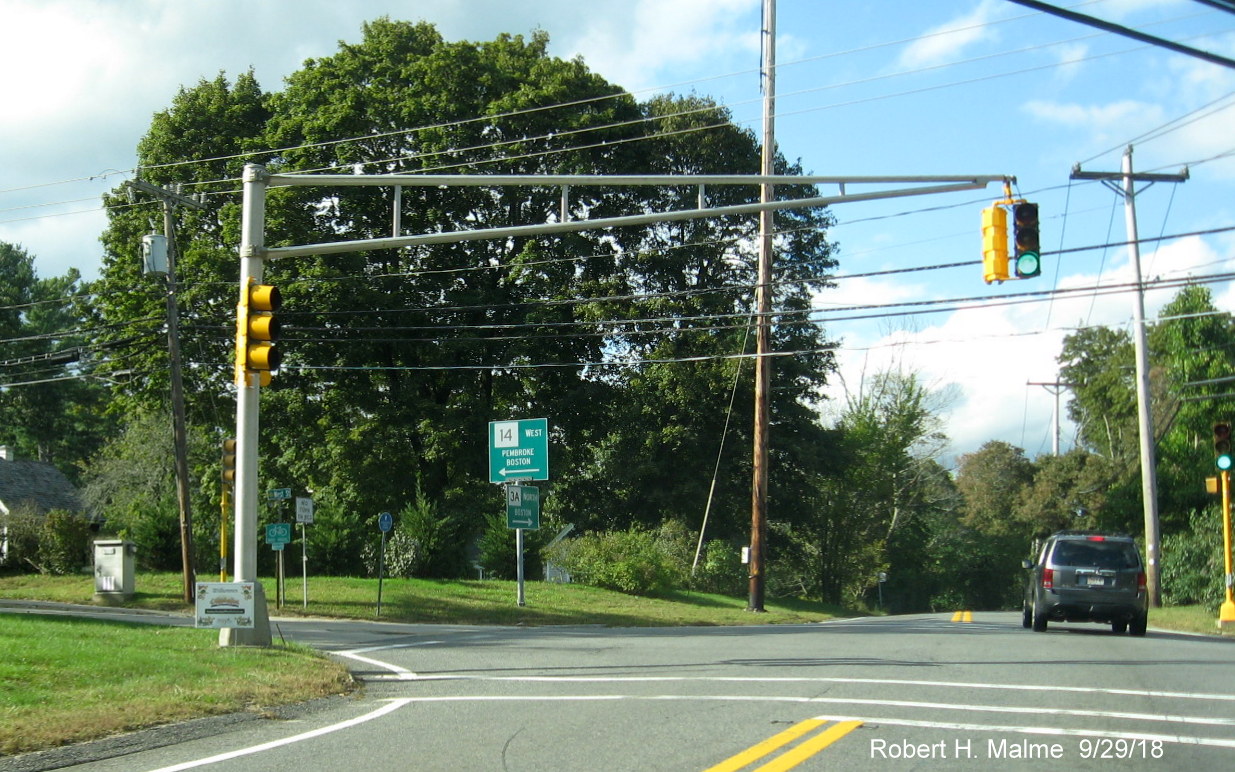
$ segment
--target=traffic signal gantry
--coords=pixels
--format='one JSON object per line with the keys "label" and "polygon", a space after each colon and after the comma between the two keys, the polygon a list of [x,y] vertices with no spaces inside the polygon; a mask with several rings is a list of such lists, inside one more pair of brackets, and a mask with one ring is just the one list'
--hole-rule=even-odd
{"label": "traffic signal gantry", "polygon": [[[1041,257],[1038,212],[1038,205],[1019,199],[1012,199],[1008,192],[1003,199],[982,210],[983,266],[983,279],[987,284],[1006,281],[1012,278],[1025,279],[1039,276],[1041,272]],[[1008,215],[1006,207],[1013,208],[1013,249],[1009,250]]]}

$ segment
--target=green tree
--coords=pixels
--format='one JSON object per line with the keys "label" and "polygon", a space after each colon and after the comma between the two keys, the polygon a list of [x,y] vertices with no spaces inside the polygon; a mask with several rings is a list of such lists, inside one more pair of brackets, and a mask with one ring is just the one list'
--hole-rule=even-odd
{"label": "green tree", "polygon": [[71,479],[77,479],[78,467],[99,445],[107,424],[98,416],[106,394],[102,387],[81,377],[81,371],[102,353],[90,338],[78,312],[79,274],[73,268],[62,277],[39,278],[34,267],[34,257],[19,246],[0,242],[0,385],[8,385],[0,393],[0,443],[14,448],[18,455],[54,464]]}
{"label": "green tree", "polygon": [[922,550],[923,519],[948,498],[937,485],[943,470],[934,459],[943,447],[940,412],[947,396],[927,388],[916,374],[891,371],[874,376],[850,397],[837,425],[841,451],[835,474],[816,476],[817,492],[812,516],[781,530],[789,540],[782,550],[790,565],[797,566],[798,576],[788,585],[831,603],[866,603],[877,589],[877,576],[882,570],[908,583],[926,558]]}
{"label": "green tree", "polygon": [[[284,368],[262,395],[261,474],[314,490],[352,535],[334,534],[331,550],[356,547],[366,518],[415,500],[417,484],[462,537],[479,534],[499,498],[483,475],[488,420],[549,416],[555,481],[546,491],[545,515],[588,528],[694,519],[701,513],[725,421],[714,405],[750,382],[726,357],[741,356],[754,285],[750,246],[756,224],[749,216],[537,238],[522,237],[267,262],[265,278],[284,293]],[[361,41],[304,64],[277,93],[265,94],[249,74],[230,83],[221,76],[181,92],[138,146],[146,178],[209,193],[205,212],[182,212],[179,267],[185,350],[193,368],[188,391],[190,422],[216,438],[230,433],[230,324],[234,314],[237,219],[234,178],[244,160],[260,161],[274,171],[452,172],[481,174],[754,172],[760,155],[754,138],[705,97],[660,97],[644,104],[574,61],[549,57],[547,36],[501,36],[491,42],[446,42],[433,26],[380,19],[365,25]],[[776,502],[791,517],[802,517],[825,437],[810,406],[833,363],[822,334],[803,314],[835,263],[825,236],[831,217],[823,210],[782,215],[779,245],[777,349],[797,354],[778,357]],[[159,327],[159,282],[139,276],[135,253],[149,208],[117,211],[104,240],[109,253],[95,311],[99,323],[119,324],[144,352],[138,370],[156,374],[118,389],[117,410],[156,410],[166,395],[153,336]],[[373,188],[297,188],[270,192],[266,215],[270,243],[313,243],[385,236],[390,232],[393,190]],[[403,231],[425,233],[541,223],[559,216],[561,191],[541,186],[403,188]],[[569,192],[569,217],[592,218],[696,205],[694,189],[576,186]],[[748,498],[749,464],[736,450],[722,465],[716,536],[727,537],[741,529],[740,502]],[[715,203],[750,202],[758,196],[753,187],[709,191]],[[750,422],[738,417],[731,447],[738,448]]]}
{"label": "green tree", "polygon": [[1214,305],[1208,287],[1193,286],[1182,289],[1161,311],[1148,337],[1160,390],[1155,390],[1155,428],[1160,520],[1162,531],[1166,533],[1188,530],[1189,520],[1212,503],[1201,481],[1213,472],[1212,426],[1215,421],[1235,419],[1235,400],[1228,396],[1231,390],[1226,380],[1235,370],[1235,323],[1228,314],[1219,312]]}
{"label": "green tree", "polygon": [[1061,456],[1040,456],[1035,463],[1032,481],[1022,489],[1016,499],[1011,502],[1015,521],[1021,523],[1036,536],[1046,536],[1055,531],[1067,528],[1112,528],[1106,506],[1107,494],[1114,480],[1112,465],[1104,458],[1077,448]]}
{"label": "green tree", "polygon": [[959,460],[956,484],[964,499],[962,523],[982,533],[994,536],[1009,536],[1023,538],[1027,543],[1036,526],[1023,520],[1015,505],[1034,481],[1035,465],[1026,458],[1022,449],[1001,441],[993,440],[986,443],[976,452],[964,455]]}
{"label": "green tree", "polygon": [[1073,397],[1068,402],[1068,416],[1079,426],[1079,441],[1085,447],[1116,462],[1127,464],[1136,457],[1138,445],[1137,415],[1134,380],[1134,353],[1131,339],[1126,331],[1101,327],[1081,328],[1065,338],[1059,359],[1061,380],[1068,383]]}

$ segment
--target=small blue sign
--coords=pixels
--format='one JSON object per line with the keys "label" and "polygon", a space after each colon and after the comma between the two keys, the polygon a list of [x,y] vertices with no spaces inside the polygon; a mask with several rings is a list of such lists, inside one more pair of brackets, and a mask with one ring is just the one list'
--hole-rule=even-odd
{"label": "small blue sign", "polygon": [[393,526],[393,516],[388,512],[380,512],[378,523],[380,531],[384,533],[390,531]]}

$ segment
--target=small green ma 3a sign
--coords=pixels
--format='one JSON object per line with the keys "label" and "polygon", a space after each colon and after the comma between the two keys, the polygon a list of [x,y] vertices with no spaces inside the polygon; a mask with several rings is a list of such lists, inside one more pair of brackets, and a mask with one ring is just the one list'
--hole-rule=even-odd
{"label": "small green ma 3a sign", "polygon": [[540,492],[538,487],[515,485],[506,487],[507,509],[507,524],[509,529],[530,529],[534,530],[539,528],[540,502]]}

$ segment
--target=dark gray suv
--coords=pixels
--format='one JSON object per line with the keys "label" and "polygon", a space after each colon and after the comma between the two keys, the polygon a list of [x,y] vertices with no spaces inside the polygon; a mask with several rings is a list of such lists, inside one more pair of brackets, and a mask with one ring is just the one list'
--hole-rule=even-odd
{"label": "dark gray suv", "polygon": [[1023,626],[1041,632],[1046,630],[1049,621],[1109,623],[1114,633],[1128,632],[1139,637],[1146,633],[1148,608],[1145,573],[1138,550],[1131,536],[1082,531],[1060,531],[1046,540],[1036,561],[1024,560],[1023,567],[1029,570],[1023,604]]}

